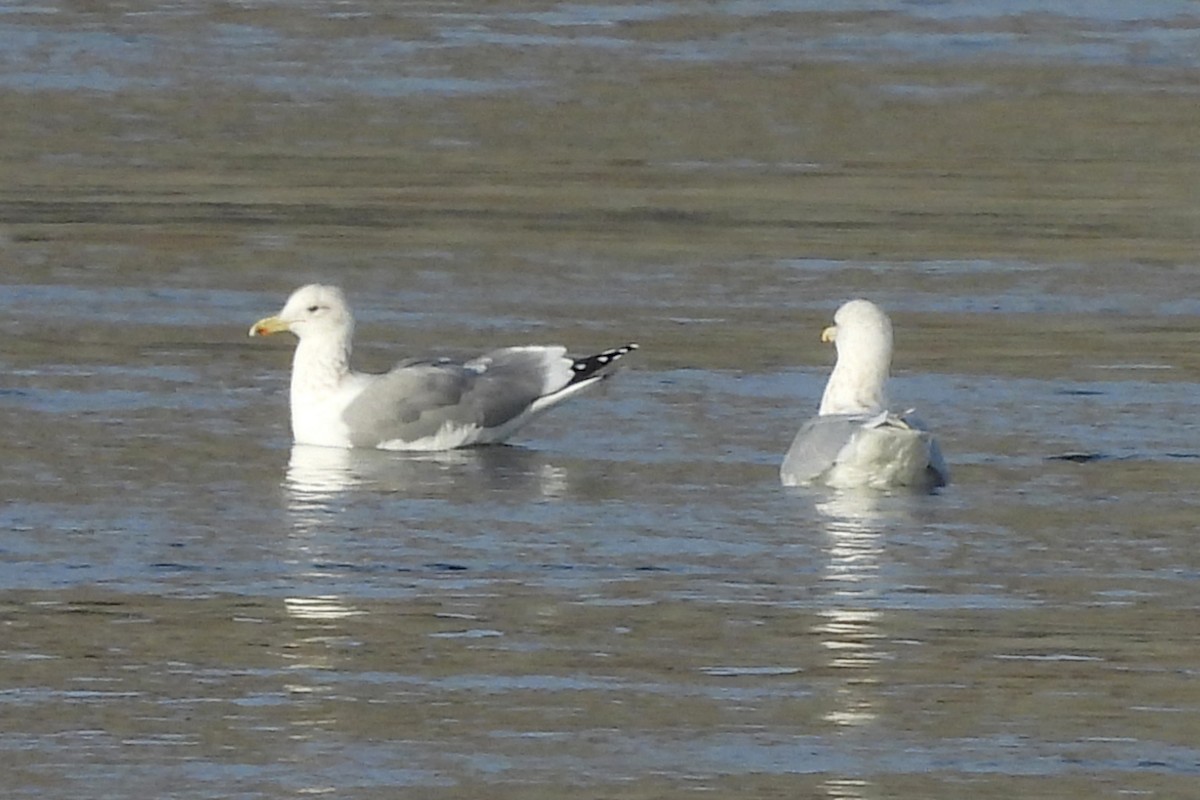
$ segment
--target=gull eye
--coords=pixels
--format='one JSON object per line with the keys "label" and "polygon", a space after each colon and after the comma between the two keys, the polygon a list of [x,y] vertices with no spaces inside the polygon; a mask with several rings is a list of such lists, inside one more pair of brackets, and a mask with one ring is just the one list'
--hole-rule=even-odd
{"label": "gull eye", "polygon": [[307,308],[308,313],[316,313],[322,308],[318,305],[312,305]]}

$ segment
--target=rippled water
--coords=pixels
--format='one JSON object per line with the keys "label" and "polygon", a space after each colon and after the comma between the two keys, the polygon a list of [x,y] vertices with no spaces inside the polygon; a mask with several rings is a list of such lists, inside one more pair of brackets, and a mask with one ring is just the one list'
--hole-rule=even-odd
{"label": "rippled water", "polygon": [[[577,3],[416,3],[395,14],[368,0],[341,3],[263,2],[234,4],[130,3],[120,10],[71,11],[50,6],[0,5],[1,85],[31,91],[83,90],[104,92],[166,88],[177,82],[199,79],[308,96],[348,92],[388,99],[422,93],[445,94],[531,90],[556,82],[555,64],[538,64],[526,56],[535,51],[568,50],[572,70],[588,65],[612,69],[591,59],[610,57],[669,62],[771,62],[777,59],[871,63],[896,60],[952,64],[965,61],[1040,62],[1196,69],[1200,50],[1200,14],[1191,0],[1110,0],[1106,2],[916,2],[897,0],[829,3],[788,0],[737,0],[707,4],[703,10],[678,2]],[[503,50],[517,56],[506,62],[487,59],[487,75],[447,75],[439,65],[449,52]]]}
{"label": "rippled water", "polygon": [[[122,11],[10,5],[0,17],[4,146],[0,264],[0,708],[0,782],[9,797],[692,797],[1188,797],[1200,771],[1195,716],[1200,370],[1194,323],[1200,291],[1191,148],[1197,11],[1191,2],[1066,4],[822,3],[424,5],[393,9],[369,3],[124,6]],[[359,363],[380,369],[403,355],[472,352],[501,343],[562,342],[580,352],[636,339],[643,346],[613,380],[547,415],[505,447],[416,455],[291,447],[285,406],[290,343],[247,339],[246,327],[313,277],[344,283],[359,317]],[[930,497],[781,489],[776,469],[794,430],[816,405],[832,356],[816,339],[840,301],[864,293],[890,310],[898,327],[894,402],[919,409],[940,435],[955,482]]]}

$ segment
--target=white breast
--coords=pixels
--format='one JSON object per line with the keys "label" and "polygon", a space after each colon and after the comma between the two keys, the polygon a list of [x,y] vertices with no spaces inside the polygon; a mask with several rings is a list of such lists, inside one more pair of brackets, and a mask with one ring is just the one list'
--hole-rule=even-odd
{"label": "white breast", "polygon": [[314,391],[293,385],[290,399],[292,428],[295,443],[300,444],[347,448],[352,446],[348,427],[342,417],[343,411],[362,389],[358,382],[349,377],[333,391]]}

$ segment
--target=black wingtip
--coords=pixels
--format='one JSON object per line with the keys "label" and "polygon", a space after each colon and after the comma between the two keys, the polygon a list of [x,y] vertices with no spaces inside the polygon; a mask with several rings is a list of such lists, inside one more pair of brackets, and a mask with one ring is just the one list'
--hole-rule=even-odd
{"label": "black wingtip", "polygon": [[574,359],[572,367],[575,374],[572,383],[587,379],[602,372],[625,355],[640,348],[637,343],[629,343],[622,346],[609,349],[595,355]]}

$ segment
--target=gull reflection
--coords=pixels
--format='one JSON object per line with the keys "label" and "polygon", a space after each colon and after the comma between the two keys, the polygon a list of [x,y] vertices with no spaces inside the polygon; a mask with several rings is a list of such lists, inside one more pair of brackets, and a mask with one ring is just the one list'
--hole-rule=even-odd
{"label": "gull reflection", "polygon": [[568,488],[567,471],[548,463],[536,452],[513,446],[497,446],[434,452],[410,453],[295,445],[292,449],[285,479],[288,506],[295,523],[313,524],[332,511],[338,511],[354,493],[367,492],[425,497],[468,498],[486,490],[519,491],[539,499],[557,499],[566,495]]}
{"label": "gull reflection", "polygon": [[277,652],[289,676],[283,686],[290,696],[287,704],[291,740],[300,741],[323,737],[326,729],[338,724],[336,717],[329,717],[327,708],[319,699],[336,691],[333,683],[312,677],[339,668],[356,641],[343,623],[369,612],[352,606],[345,598],[336,595],[286,596],[283,601],[285,613],[293,624],[280,627],[286,640]]}
{"label": "gull reflection", "polygon": [[[883,611],[880,600],[884,590],[881,573],[885,561],[884,532],[896,517],[895,497],[869,490],[824,492],[816,496],[813,506],[821,527],[825,560],[821,571],[827,598],[812,629],[827,652],[835,680],[831,707],[823,715],[823,719],[847,734],[859,732],[867,736],[880,717],[878,687],[882,680],[877,667],[891,655],[881,648]],[[826,797],[852,800],[876,797],[876,786],[859,776],[832,776],[821,786]]]}
{"label": "gull reflection", "polygon": [[851,778],[840,777],[827,779],[822,785],[825,795],[834,800],[868,800],[879,796],[872,783],[868,780],[860,778]]}
{"label": "gull reflection", "polygon": [[878,602],[881,591],[880,570],[884,555],[882,532],[891,512],[884,509],[889,496],[869,491],[842,491],[823,496],[814,506],[823,523],[825,560],[823,578],[828,587],[828,605],[818,612],[821,619],[813,629],[830,655],[830,667],[849,671],[836,689],[837,704],[824,715],[827,721],[840,727],[853,728],[869,725],[878,718],[874,688],[880,681],[873,668],[889,656],[877,646],[883,635],[879,629],[882,614]]}
{"label": "gull reflection", "polygon": [[322,595],[313,597],[285,597],[284,602],[286,610],[289,616],[295,619],[322,621],[338,620],[365,614],[366,612],[349,605],[345,599],[334,595]]}
{"label": "gull reflection", "polygon": [[510,445],[432,453],[407,453],[295,445],[291,450],[280,488],[288,535],[274,544],[286,575],[287,593],[282,602],[287,622],[276,654],[287,673],[289,740],[323,742],[346,724],[336,704],[330,705],[326,698],[343,689],[331,676],[341,670],[365,640],[374,641],[381,624],[373,597],[411,591],[394,576],[409,573],[413,565],[439,560],[416,543],[428,529],[441,531],[443,517],[452,531],[455,514],[478,515],[500,503],[544,502],[566,497],[572,490],[569,472],[538,452]]}
{"label": "gull reflection", "polygon": [[[451,542],[438,539],[445,530],[447,541],[454,538],[457,514],[468,520],[493,511],[495,506],[554,501],[588,489],[589,483],[539,452],[509,445],[431,453],[409,453],[317,447],[294,445],[283,477],[281,498],[289,531],[284,540],[275,542],[287,585],[283,605],[288,623],[279,638],[278,659],[288,672],[289,740],[324,742],[345,726],[338,704],[329,705],[328,696],[344,689],[334,677],[364,642],[378,643],[378,632],[391,625],[378,619],[380,605],[373,598],[420,593],[408,579],[414,564],[426,565],[458,551]],[[425,547],[431,536],[440,550],[431,554]],[[394,609],[397,604],[385,601],[383,608]]]}

